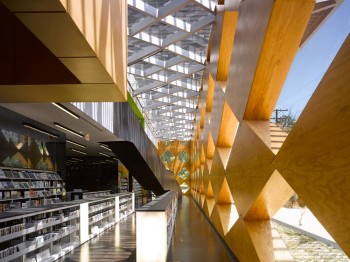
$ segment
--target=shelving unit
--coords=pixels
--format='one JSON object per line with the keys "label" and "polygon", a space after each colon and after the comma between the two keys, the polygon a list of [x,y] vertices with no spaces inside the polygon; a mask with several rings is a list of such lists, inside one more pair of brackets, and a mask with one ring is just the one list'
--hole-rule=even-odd
{"label": "shelving unit", "polygon": [[118,221],[122,220],[135,211],[134,206],[135,208],[135,194],[133,193],[121,193],[119,198],[118,201],[118,208],[119,214]]}
{"label": "shelving unit", "polygon": [[[141,208],[138,209],[136,213],[136,240],[137,260],[138,262],[147,261],[166,261],[167,254],[174,228],[178,205],[177,198],[178,200],[177,192],[173,191],[169,191]],[[151,245],[144,245],[148,242],[153,244]]]}
{"label": "shelving unit", "polygon": [[10,210],[32,207],[56,203],[61,201],[62,187],[62,179],[57,173],[49,171],[34,170],[14,168],[8,168],[2,167],[0,170],[0,212]]}
{"label": "shelving unit", "polygon": [[79,204],[71,205],[54,204],[37,208],[31,208],[20,210],[0,213],[0,261],[23,261],[30,258],[35,258],[36,261],[40,260],[41,252],[47,253],[46,249],[51,250],[52,258],[58,259],[59,255],[54,252],[59,247],[63,250],[73,250],[79,243]]}
{"label": "shelving unit", "polygon": [[121,193],[128,192],[128,182],[127,178],[123,177],[124,178],[120,178],[119,191]]}
{"label": "shelving unit", "polygon": [[111,190],[104,190],[106,191],[102,191],[86,192],[82,193],[82,199],[89,199],[101,197],[110,196],[111,194],[110,195]]}
{"label": "shelving unit", "polygon": [[[134,211],[133,204],[134,194],[130,193],[125,193],[91,199],[84,199],[68,202],[64,202],[38,207],[5,212],[0,213],[0,261],[13,261],[17,262],[30,261],[53,261],[71,251],[75,248],[103,231]],[[120,209],[120,204],[128,206],[128,213]]]}
{"label": "shelving unit", "polygon": [[89,237],[91,238],[95,236],[107,228],[113,225],[115,221],[114,216],[115,218],[115,198],[108,198],[108,199],[96,201],[89,203],[89,223],[90,235]]}
{"label": "shelving unit", "polygon": [[134,177],[132,178],[133,182],[133,191],[135,195],[136,200],[137,199],[140,198],[142,198],[142,188],[141,186],[135,178]]}

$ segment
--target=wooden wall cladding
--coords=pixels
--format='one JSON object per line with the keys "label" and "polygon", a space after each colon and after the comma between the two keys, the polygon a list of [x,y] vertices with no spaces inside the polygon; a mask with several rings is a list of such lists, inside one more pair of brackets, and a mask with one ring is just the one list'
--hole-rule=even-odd
{"label": "wooden wall cladding", "polygon": [[212,105],[214,96],[215,84],[214,80],[211,74],[208,74],[208,85],[206,101],[206,112],[211,112],[212,110]]}
{"label": "wooden wall cladding", "polygon": [[274,2],[274,0],[259,1],[259,0],[242,1],[239,6],[237,26],[235,33],[235,38],[230,61],[230,65],[225,94],[225,99],[240,123],[243,118],[244,112],[249,95],[260,53]]}
{"label": "wooden wall cladding", "polygon": [[244,119],[251,120],[269,120],[273,111],[288,72],[298,48],[312,11],[315,4],[313,0],[305,1],[277,0],[273,6],[272,12],[259,59],[244,116]]}
{"label": "wooden wall cladding", "polygon": [[238,125],[238,121],[226,101],[224,104],[222,115],[217,143],[219,147],[232,147],[233,141],[236,134],[236,132]]}
{"label": "wooden wall cladding", "polygon": [[238,11],[225,11],[223,15],[223,21],[221,38],[220,45],[220,50],[218,63],[217,70],[217,75],[216,77],[217,81],[222,81],[226,82],[227,80],[230,63],[231,54],[232,52],[232,48],[234,41],[236,26],[238,18]]}
{"label": "wooden wall cladding", "polygon": [[350,126],[349,122],[350,116],[350,73],[350,34],[345,41],[298,120],[288,136],[273,162],[281,174],[286,180],[304,200],[306,204],[317,218],[332,236],[347,255],[350,256],[350,195],[349,191],[350,185]]}
{"label": "wooden wall cladding", "polygon": [[[160,141],[158,144],[158,154],[162,161],[164,165],[171,171],[172,171],[178,184],[180,185],[184,183],[190,187],[192,178],[196,170],[196,162],[194,157],[193,159],[193,151],[194,143],[190,141],[189,142],[185,141]],[[169,154],[173,156],[172,159],[162,158],[163,154]],[[186,170],[188,177],[184,176]],[[190,193],[190,189],[188,191],[182,193]]]}
{"label": "wooden wall cladding", "polygon": [[[225,100],[224,101],[225,94],[221,88],[216,82],[215,88],[214,91],[214,99],[215,103],[213,103],[212,107],[210,125],[213,126],[219,126],[221,121],[221,117],[223,113]],[[217,142],[219,134],[219,129],[215,128],[210,128],[214,144],[217,145]]]}
{"label": "wooden wall cladding", "polygon": [[[226,87],[224,91],[217,78],[223,69],[219,69],[214,80],[215,85],[221,93],[215,90],[210,110],[200,108],[197,114],[201,115],[202,127],[198,141],[197,154],[201,164],[195,181],[192,185],[192,194],[225,241],[240,261],[275,261],[280,259],[273,246],[273,232],[270,219],[294,193],[298,194],[347,255],[350,256],[350,135],[350,88],[350,35],[346,40],[294,127],[288,135],[277,126],[268,122],[309,20],[315,2],[307,0],[294,1],[290,0],[264,1],[249,0],[239,3],[238,16]],[[202,97],[206,106],[208,97]]]}
{"label": "wooden wall cladding", "polygon": [[[218,200],[219,196],[225,177],[224,167],[221,161],[219,154],[216,149],[212,163],[212,167],[210,171],[210,175],[209,176],[212,183],[213,193],[216,203],[218,203]],[[227,196],[227,201],[223,202],[224,200],[220,201],[223,203],[230,203],[230,196]]]}
{"label": "wooden wall cladding", "polygon": [[[237,209],[240,215],[245,218],[246,214],[261,192],[264,186],[267,182],[274,171],[274,167],[272,165],[274,155],[270,149],[254,131],[251,127],[252,124],[247,121],[243,121],[243,122],[238,130],[236,137],[226,170],[228,183],[230,186]],[[267,124],[267,132],[269,131],[269,127]]]}

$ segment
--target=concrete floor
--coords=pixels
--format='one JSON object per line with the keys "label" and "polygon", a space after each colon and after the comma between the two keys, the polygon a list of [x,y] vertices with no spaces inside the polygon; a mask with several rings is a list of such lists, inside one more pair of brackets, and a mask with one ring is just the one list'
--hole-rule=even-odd
{"label": "concrete floor", "polygon": [[[222,242],[214,232],[210,225],[191,197],[184,196],[179,204],[174,233],[168,255],[168,261],[176,262],[197,261],[216,262],[233,261]],[[71,253],[61,258],[59,261],[70,262],[85,262],[136,261],[136,226],[135,215],[133,214],[110,229],[76,249]]]}

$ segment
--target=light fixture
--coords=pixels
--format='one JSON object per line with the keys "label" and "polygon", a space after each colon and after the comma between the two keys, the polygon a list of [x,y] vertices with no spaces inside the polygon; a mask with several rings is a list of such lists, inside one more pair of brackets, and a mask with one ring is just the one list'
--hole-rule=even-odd
{"label": "light fixture", "polygon": [[80,117],[80,116],[74,113],[73,112],[62,105],[61,104],[52,102],[52,106],[53,105],[60,109],[71,116],[77,119],[81,118]]}
{"label": "light fixture", "polygon": [[80,147],[85,148],[86,148],[86,146],[75,142],[71,140],[67,139],[66,140],[67,142]]}
{"label": "light fixture", "polygon": [[102,152],[98,152],[99,154],[107,157],[111,157],[110,156]]}
{"label": "light fixture", "polygon": [[78,161],[84,161],[84,160],[72,157],[70,159]]}
{"label": "light fixture", "polygon": [[41,129],[31,125],[27,123],[25,123],[21,124],[25,127],[29,128],[36,131],[50,136],[56,138],[60,137],[49,132],[45,131]]}
{"label": "light fixture", "polygon": [[85,136],[77,132],[62,125],[56,122],[54,122],[54,125],[64,130],[73,134],[82,138],[83,137]]}
{"label": "light fixture", "polygon": [[73,148],[69,148],[73,151],[81,154],[87,155],[87,153]]}
{"label": "light fixture", "polygon": [[112,151],[110,148],[103,144],[100,144],[101,147],[109,151]]}

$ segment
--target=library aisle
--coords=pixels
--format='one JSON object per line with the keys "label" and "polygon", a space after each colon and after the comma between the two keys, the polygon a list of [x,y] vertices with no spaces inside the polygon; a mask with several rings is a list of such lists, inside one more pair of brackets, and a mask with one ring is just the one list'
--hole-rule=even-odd
{"label": "library aisle", "polygon": [[[211,262],[219,261],[221,262],[228,261],[233,261],[226,250],[222,242],[214,232],[212,228],[191,197],[187,196],[183,196],[181,201],[179,201],[179,207],[175,225],[175,229],[168,255],[168,262],[206,261]],[[136,262],[136,234],[135,213],[124,220],[116,224],[115,226],[74,250],[74,252],[63,257],[58,261],[69,262],[100,262],[115,261]]]}
{"label": "library aisle", "polygon": [[199,209],[194,200],[189,196],[184,195],[178,204],[179,207],[175,224],[175,228],[168,254],[168,262],[174,262],[201,261],[212,262],[221,261],[219,262],[233,261],[224,246],[223,242],[218,237],[211,226],[208,222],[204,215]]}
{"label": "library aisle", "polygon": [[115,261],[136,262],[136,234],[135,213],[118,223],[114,226],[77,248],[72,252],[61,258],[59,261],[70,262],[108,262]]}

